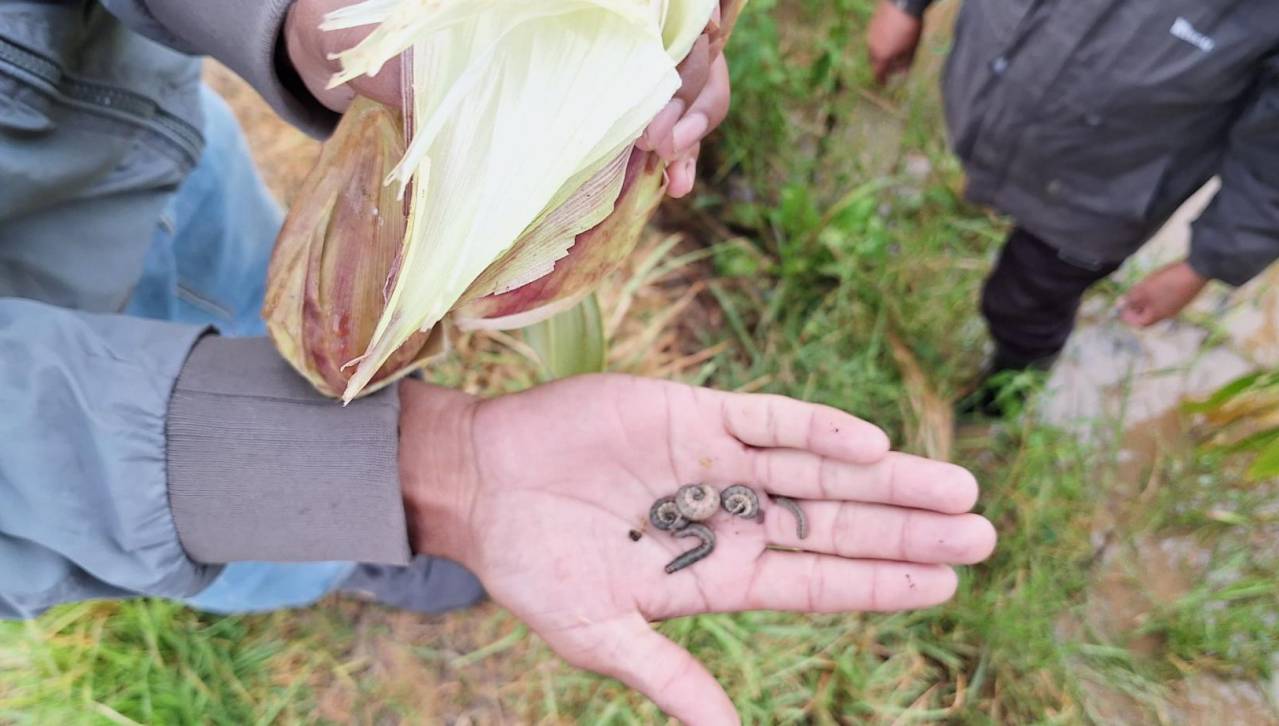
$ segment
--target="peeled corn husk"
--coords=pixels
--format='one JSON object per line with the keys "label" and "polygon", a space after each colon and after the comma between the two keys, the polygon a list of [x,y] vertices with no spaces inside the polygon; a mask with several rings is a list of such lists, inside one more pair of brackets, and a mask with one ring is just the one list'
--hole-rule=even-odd
{"label": "peeled corn husk", "polygon": [[273,256],[265,312],[270,332],[283,356],[323,394],[347,401],[375,390],[419,368],[445,350],[447,327],[510,329],[539,322],[578,303],[631,252],[664,191],[664,166],[654,154],[634,149],[634,140],[679,87],[675,66],[703,31],[722,45],[740,2],[723,7],[723,23],[707,28],[715,0],[369,0],[330,15],[327,28],[380,23],[366,40],[340,57],[345,70],[334,82],[378,71],[383,63],[407,50],[411,92],[407,129],[400,112],[361,97],[347,111],[290,211]]}
{"label": "peeled corn husk", "polygon": [[[358,97],[344,115],[292,205],[273,251],[264,308],[268,331],[281,355],[321,393],[338,398],[345,389],[352,371],[345,365],[365,352],[385,305],[385,284],[393,276],[408,221],[394,188],[384,184],[386,174],[403,155],[404,145],[399,114],[386,106]],[[372,392],[421,367],[446,349],[445,328],[417,334],[404,343],[371,379],[364,392]]]}

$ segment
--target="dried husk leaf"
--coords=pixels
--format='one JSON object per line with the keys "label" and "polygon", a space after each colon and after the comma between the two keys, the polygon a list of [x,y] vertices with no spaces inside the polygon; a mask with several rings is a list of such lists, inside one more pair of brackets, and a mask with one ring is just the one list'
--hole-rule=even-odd
{"label": "dried husk leaf", "polygon": [[510,250],[488,267],[461,297],[458,306],[485,296],[503,293],[522,286],[550,274],[557,263],[568,255],[578,236],[604,222],[613,212],[626,180],[631,150],[629,148],[602,169],[586,178],[564,201],[547,210],[523,233]]}
{"label": "dried husk leaf", "polygon": [[[402,245],[406,219],[394,188],[383,184],[387,171],[402,158],[404,143],[397,112],[375,102],[358,97],[341,120],[289,212],[273,252],[263,313],[269,332],[282,356],[325,396],[339,397],[353,372],[346,364],[366,350],[385,304],[384,289],[394,270]],[[370,393],[415,370],[444,350],[445,337],[442,328],[413,336],[382,366],[365,392]]]}
{"label": "dried husk leaf", "polygon": [[454,311],[453,319],[462,329],[514,329],[537,323],[575,305],[621,264],[634,249],[645,226],[656,209],[665,191],[664,166],[655,154],[634,149],[631,153],[620,195],[612,213],[600,224],[578,235],[567,256],[558,262],[551,273],[508,292],[487,296],[463,305]]}

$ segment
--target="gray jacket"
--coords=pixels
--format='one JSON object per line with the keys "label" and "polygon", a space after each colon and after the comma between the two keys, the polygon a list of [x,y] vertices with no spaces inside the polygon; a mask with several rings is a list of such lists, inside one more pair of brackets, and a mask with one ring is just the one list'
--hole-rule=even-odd
{"label": "gray jacket", "polygon": [[1189,263],[1203,275],[1233,284],[1245,283],[1279,256],[1279,3],[1272,0],[963,0],[944,80],[945,109],[954,147],[966,166],[969,198],[1012,215],[1018,223],[1060,249],[1064,256],[1087,265],[1118,261],[1135,251],[1191,194],[1216,174],[1223,184],[1214,201],[1194,225]]}
{"label": "gray jacket", "polygon": [[279,36],[287,0],[139,0],[38,2],[0,1],[0,617],[29,617],[60,601],[139,594],[184,598],[202,590],[229,560],[341,560],[406,563],[409,555],[397,467],[398,399],[389,391],[343,409],[319,399],[277,356],[266,339],[229,340],[189,326],[127,318],[118,314],[129,297],[165,203],[200,156],[199,61],[192,54],[211,54],[249,80],[282,115],[316,135],[327,133],[335,119],[309,97],[279,58]]}

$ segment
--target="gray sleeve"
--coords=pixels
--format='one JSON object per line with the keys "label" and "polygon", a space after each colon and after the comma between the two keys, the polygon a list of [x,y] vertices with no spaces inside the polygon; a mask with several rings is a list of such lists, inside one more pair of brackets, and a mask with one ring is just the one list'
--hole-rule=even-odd
{"label": "gray sleeve", "polygon": [[143,593],[171,597],[191,596],[209,583],[219,569],[191,561],[181,548],[168,504],[165,471],[165,414],[171,387],[200,329],[107,316],[80,314],[24,300],[0,298],[0,488],[0,617],[30,617],[59,602]]}
{"label": "gray sleeve", "polygon": [[[20,299],[0,298],[0,537],[0,617],[30,617],[59,602],[138,595],[183,598],[201,592],[229,559],[339,559],[408,562],[408,549],[396,461],[396,397],[392,391],[345,408],[306,396],[295,378],[272,366],[268,343],[203,337],[201,328],[115,316],[80,313]],[[227,389],[232,361],[242,390]]]}
{"label": "gray sleeve", "polygon": [[252,85],[281,117],[314,137],[320,138],[329,135],[336,124],[338,115],[321,105],[310,93],[297,75],[283,50],[282,28],[288,10],[294,0],[101,0],[108,9],[137,32],[183,52],[216,58]]}
{"label": "gray sleeve", "polygon": [[1279,59],[1270,63],[1255,97],[1232,128],[1220,170],[1221,188],[1209,206],[1193,225],[1189,265],[1203,276],[1240,286],[1267,268],[1279,255],[1279,104]]}

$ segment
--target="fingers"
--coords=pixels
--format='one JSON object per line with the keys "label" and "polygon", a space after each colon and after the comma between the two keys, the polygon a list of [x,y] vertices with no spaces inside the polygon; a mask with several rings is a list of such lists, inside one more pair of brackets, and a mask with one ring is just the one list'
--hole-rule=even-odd
{"label": "fingers", "polygon": [[711,67],[710,38],[704,34],[699,36],[688,54],[677,67],[681,80],[681,87],[676,93],[675,98],[682,100],[686,105],[691,105],[700,94],[707,83]]}
{"label": "fingers", "polygon": [[667,195],[673,198],[682,198],[692,191],[695,182],[697,161],[700,149],[700,143],[694,145],[690,151],[667,167]]}
{"label": "fingers", "polygon": [[922,29],[922,22],[891,3],[880,2],[868,26],[866,44],[876,83],[883,85],[892,75],[908,71],[917,49]]}
{"label": "fingers", "polygon": [[726,60],[721,54],[711,62],[706,82],[669,134],[655,136],[656,144],[654,149],[664,160],[671,162],[685,154],[721,123],[727,115],[731,100],[731,88]]}
{"label": "fingers", "polygon": [[404,100],[404,91],[402,83],[402,67],[400,62],[396,61],[388,62],[374,77],[361,77],[353,80],[348,84],[359,94],[394,108],[402,107]]}
{"label": "fingers", "polygon": [[292,4],[286,19],[284,31],[286,49],[289,59],[306,87],[319,102],[328,108],[339,113],[344,111],[357,93],[398,108],[401,104],[401,67],[398,61],[387,63],[373,78],[361,77],[341,86],[328,88],[329,81],[340,66],[333,56],[359,44],[373,29],[368,26],[327,31],[321,31],[319,27],[327,13],[349,4],[349,0],[306,0]]}
{"label": "fingers", "polygon": [[879,55],[872,52],[870,54],[874,80],[877,85],[884,85],[887,80],[891,66],[891,60],[886,56]]}
{"label": "fingers", "polygon": [[637,141],[636,146],[645,151],[655,151],[659,141],[671,135],[675,125],[683,116],[687,105],[683,100],[676,98],[670,101],[657,115]]}
{"label": "fingers", "polygon": [[[615,645],[606,649],[592,648],[583,659],[568,658],[573,664],[609,675],[649,697],[665,712],[686,724],[734,726],[740,723],[735,707],[722,688],[709,672],[688,652],[653,629],[637,615],[613,627],[617,630],[604,639]],[[597,657],[610,658],[606,663],[594,662]]]}
{"label": "fingers", "polygon": [[1151,308],[1141,306],[1132,304],[1126,304],[1121,311],[1121,319],[1130,326],[1143,328],[1148,327],[1158,321],[1157,320]]}
{"label": "fingers", "polygon": [[655,118],[636,142],[639,149],[656,152],[666,163],[667,194],[675,199],[685,196],[693,189],[701,140],[721,123],[727,115],[731,99],[731,87],[727,64],[721,53],[711,58],[708,36],[702,35],[680,67],[683,84],[680,91]]}
{"label": "fingers", "polygon": [[822,554],[767,551],[758,559],[756,568],[745,589],[711,604],[716,611],[771,610],[828,613],[855,611],[885,612],[929,607],[945,602],[953,596],[958,580],[953,570],[946,566],[869,560],[851,560]]}
{"label": "fingers", "polygon": [[892,77],[909,72],[914,57],[908,54],[900,55],[878,55],[872,54],[871,62],[875,83],[882,86]]}
{"label": "fingers", "polygon": [[657,152],[662,159],[672,165],[688,155],[703,138],[722,123],[728,112],[731,100],[731,87],[727,63],[723,56],[719,54],[709,65],[705,82],[698,86],[695,96],[680,95],[673,99],[654,119],[637,142],[638,148]]}
{"label": "fingers", "polygon": [[[866,463],[833,460],[812,452],[788,450],[753,451],[752,479],[771,493],[795,498],[815,500],[842,500],[885,504],[950,513],[967,512],[975,503],[979,494],[978,484],[970,472],[954,464],[893,452]],[[823,424],[816,425],[820,432]]]}
{"label": "fingers", "polygon": [[920,510],[872,504],[824,501],[802,501],[797,504],[802,508],[809,527],[808,536],[801,540],[797,534],[796,522],[790,513],[780,507],[765,505],[765,527],[767,540],[772,545],[855,559],[877,559],[919,563],[964,565],[977,563],[989,557],[995,547],[996,535],[994,528],[985,518],[972,514],[949,515]]}
{"label": "fingers", "polygon": [[[678,152],[673,151],[673,134],[677,124],[685,117],[685,113],[705,88],[710,74],[711,64],[709,38],[703,34],[695,42],[688,55],[677,67],[681,81],[681,85],[674,97],[651,122],[637,142],[637,146],[646,151],[658,151],[664,161],[673,162]],[[687,148],[687,143],[679,148]]]}
{"label": "fingers", "polygon": [[801,449],[817,455],[851,463],[871,464],[882,459],[888,454],[889,442],[886,434],[877,427],[837,409],[774,395],[718,393],[721,398],[721,418],[725,430],[743,444],[751,447]]}
{"label": "fingers", "polygon": [[1171,263],[1148,275],[1128,291],[1122,302],[1121,317],[1125,322],[1136,327],[1146,327],[1176,316],[1202,292],[1209,281],[1185,261]]}
{"label": "fingers", "polygon": [[1147,327],[1162,319],[1155,306],[1141,287],[1137,286],[1133,288],[1123,300],[1120,315],[1121,319],[1129,325],[1136,327]]}

